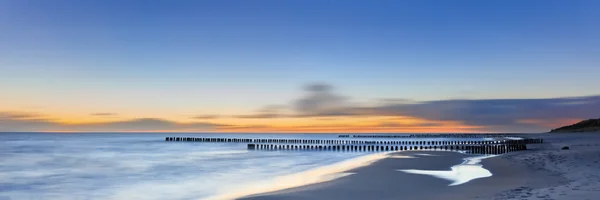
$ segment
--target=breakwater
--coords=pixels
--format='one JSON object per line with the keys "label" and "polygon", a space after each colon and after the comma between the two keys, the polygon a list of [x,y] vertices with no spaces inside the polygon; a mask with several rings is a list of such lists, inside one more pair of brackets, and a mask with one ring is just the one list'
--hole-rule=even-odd
{"label": "breakwater", "polygon": [[[460,140],[468,137],[453,137],[457,139],[444,141],[436,140],[425,140],[421,139],[413,140],[356,140],[334,139],[277,139],[247,138],[208,138],[186,137],[166,137],[164,141],[173,142],[197,142],[220,143],[247,143],[247,149],[254,150],[299,150],[322,151],[394,151],[427,150],[460,151],[476,154],[501,154],[516,151],[527,150],[527,144],[534,144],[543,143],[543,139],[535,138],[516,138],[511,135],[510,138],[496,137],[492,140]],[[414,137],[417,138],[434,138],[432,137]]]}

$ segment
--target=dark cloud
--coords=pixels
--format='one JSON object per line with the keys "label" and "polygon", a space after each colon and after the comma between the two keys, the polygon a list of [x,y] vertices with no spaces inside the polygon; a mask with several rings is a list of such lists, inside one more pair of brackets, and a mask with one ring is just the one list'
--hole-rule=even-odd
{"label": "dark cloud", "polygon": [[290,105],[280,105],[268,106],[252,114],[231,116],[237,118],[271,118],[294,117],[331,117],[342,116],[359,115],[362,109],[351,107],[352,103],[348,102],[348,98],[335,93],[333,86],[323,83],[315,83],[313,84],[309,84],[303,87],[305,93],[303,97],[293,101]]}
{"label": "dark cloud", "polygon": [[571,119],[582,119],[598,117],[600,114],[600,96],[588,96],[586,97],[552,98],[544,99],[494,99],[472,100],[450,100],[428,101],[411,104],[390,104],[372,108],[370,115],[399,115],[412,116],[431,120],[450,121],[459,121],[469,125],[485,126],[499,128],[505,130],[541,130],[542,127],[537,127],[531,124],[524,124],[520,121],[529,119],[544,120]]}
{"label": "dark cloud", "polygon": [[348,103],[346,97],[339,95],[334,92],[334,87],[330,85],[321,83],[311,84],[305,86],[305,96],[293,102],[293,107],[298,116],[344,116],[353,114],[347,109]]}
{"label": "dark cloud", "polygon": [[[428,101],[416,101],[408,99],[380,99],[371,106],[361,106],[350,102],[348,98],[336,93],[333,86],[322,83],[308,85],[304,87],[305,96],[292,102],[293,113],[285,117],[324,117],[347,116],[411,116],[433,121],[457,121],[466,125],[486,127],[492,131],[515,131],[534,132],[545,131],[549,130],[548,123],[523,123],[527,120],[544,120],[556,122],[578,119],[596,118],[600,117],[600,96],[569,97],[536,99],[479,99],[475,100],[463,99]],[[270,118],[283,116],[261,113],[252,116],[258,118]],[[433,123],[426,126],[435,126]],[[390,124],[382,124],[388,126]]]}
{"label": "dark cloud", "polygon": [[104,112],[102,113],[92,113],[89,115],[96,116],[115,116],[119,114],[116,113]]}
{"label": "dark cloud", "polygon": [[326,83],[311,83],[313,84],[309,84],[305,86],[304,85],[304,90],[308,92],[329,92],[333,90],[335,88],[331,85]]}

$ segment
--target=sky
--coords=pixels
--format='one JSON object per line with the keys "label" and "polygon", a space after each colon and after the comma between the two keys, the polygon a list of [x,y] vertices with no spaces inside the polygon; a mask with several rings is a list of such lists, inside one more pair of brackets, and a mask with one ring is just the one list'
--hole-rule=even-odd
{"label": "sky", "polygon": [[600,2],[591,0],[517,0],[401,1],[307,0],[271,1],[213,0],[194,1],[74,0],[1,0],[0,5],[0,131],[101,132],[107,131],[150,132],[374,132],[543,132],[584,119],[600,118]]}

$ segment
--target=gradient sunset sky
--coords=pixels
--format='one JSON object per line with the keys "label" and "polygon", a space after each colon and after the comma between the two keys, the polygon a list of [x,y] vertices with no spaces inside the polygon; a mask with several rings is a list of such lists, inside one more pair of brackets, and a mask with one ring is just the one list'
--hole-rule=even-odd
{"label": "gradient sunset sky", "polygon": [[580,0],[429,1],[271,0],[132,1],[128,0],[2,0],[0,4],[0,131],[134,131],[233,132],[542,132],[583,119],[600,118],[600,1]]}

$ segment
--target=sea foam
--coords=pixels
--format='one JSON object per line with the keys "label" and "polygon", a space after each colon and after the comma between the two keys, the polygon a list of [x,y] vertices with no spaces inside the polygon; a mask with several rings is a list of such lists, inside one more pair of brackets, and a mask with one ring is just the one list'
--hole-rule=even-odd
{"label": "sea foam", "polygon": [[[370,154],[342,161],[328,165],[319,167],[296,173],[277,177],[271,180],[259,181],[252,185],[235,192],[221,195],[218,195],[207,198],[211,200],[234,199],[242,197],[273,192],[296,187],[325,182],[333,180],[353,174],[354,173],[346,173],[346,171],[357,168],[369,165],[379,160],[390,157],[391,152]],[[401,157],[405,159],[410,157]]]}
{"label": "sea foam", "polygon": [[485,156],[481,156],[471,157],[465,158],[463,163],[456,165],[452,166],[450,170],[423,170],[411,169],[397,170],[407,173],[428,175],[433,176],[439,178],[448,180],[452,182],[449,186],[453,186],[463,184],[475,179],[488,177],[493,176],[491,172],[483,167],[480,163],[482,159],[491,158],[497,155],[487,155]]}

